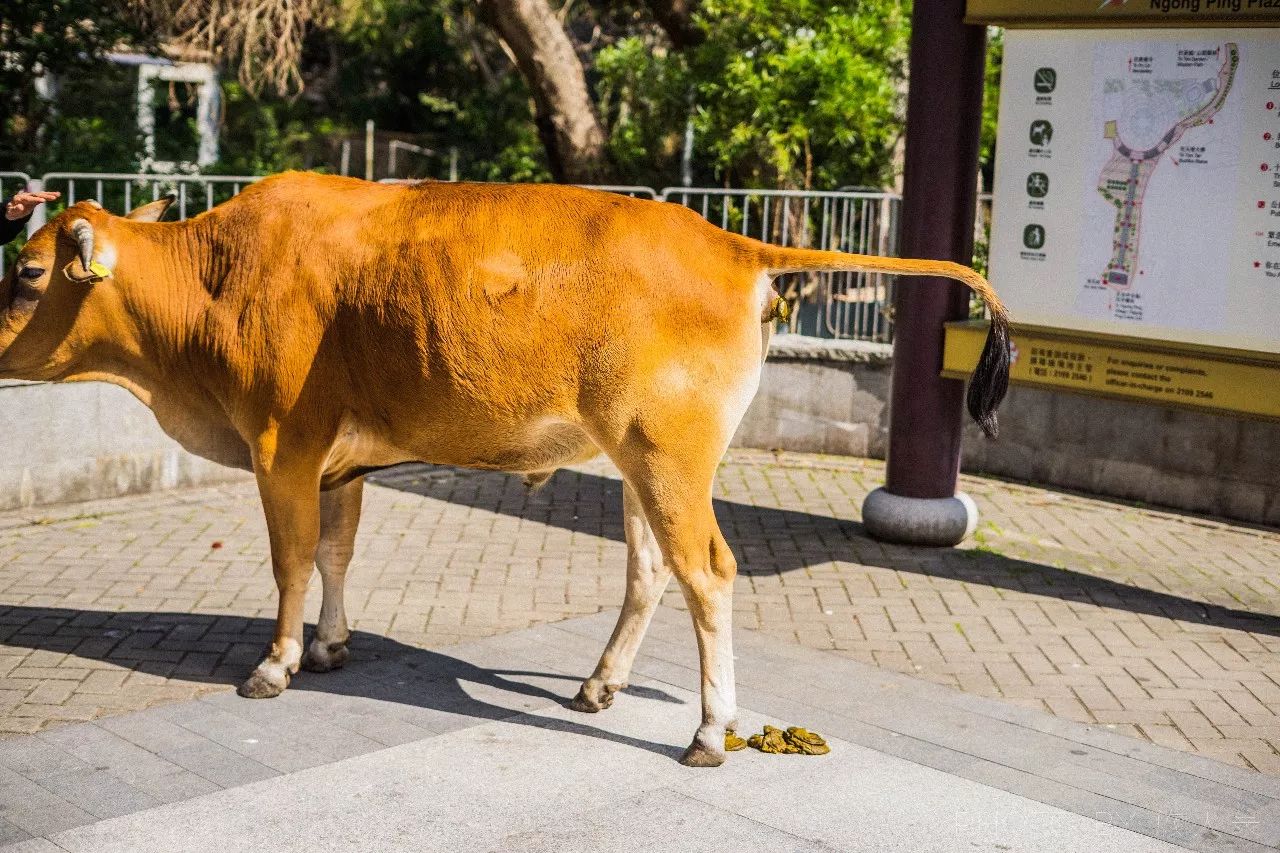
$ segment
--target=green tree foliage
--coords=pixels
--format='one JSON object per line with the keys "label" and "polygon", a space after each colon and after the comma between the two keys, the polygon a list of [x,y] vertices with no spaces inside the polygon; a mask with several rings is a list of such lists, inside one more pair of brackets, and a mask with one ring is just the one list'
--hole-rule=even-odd
{"label": "green tree foliage", "polygon": [[421,134],[427,146],[439,152],[435,174],[439,176],[445,153],[453,146],[459,149],[463,175],[479,179],[545,180],[540,145],[532,125],[528,93],[486,28],[475,19],[474,4],[468,0],[447,0],[433,3],[422,0],[347,0],[336,35],[340,55],[361,57],[360,62],[342,61],[338,82],[327,94],[328,110],[347,109],[360,124],[371,117],[379,127]]}
{"label": "green tree foliage", "polygon": [[691,109],[695,128],[696,181],[746,186],[802,186],[881,185],[892,179],[892,149],[900,133],[910,10],[899,0],[849,0],[821,3],[810,0],[708,0],[701,5],[697,20],[709,36],[703,44],[683,52],[668,51],[651,37],[637,34],[601,51],[596,64],[615,157],[623,171],[639,177],[677,179],[681,132]]}
{"label": "green tree foliage", "polygon": [[[126,128],[132,126],[132,77],[124,69],[104,64],[102,56],[121,42],[147,49],[153,45],[150,37],[116,0],[4,0],[0,5],[0,169],[38,170],[54,162],[65,168],[118,168],[131,166],[137,155],[139,139]],[[42,97],[37,86],[37,77],[48,70],[57,74],[47,82],[57,90],[57,103]],[[129,120],[122,123],[122,107]]]}
{"label": "green tree foliage", "polygon": [[983,113],[980,158],[980,168],[983,174],[985,186],[989,189],[993,184],[993,174],[995,150],[995,144],[1003,52],[1003,30],[993,27],[988,29],[988,40],[984,90]]}
{"label": "green tree foliage", "polygon": [[359,135],[368,119],[380,130],[399,132],[436,153],[433,157],[405,156],[397,170],[397,176],[444,176],[451,147],[458,150],[461,176],[475,179],[545,180],[547,175],[523,86],[496,44],[473,18],[472,5],[464,0],[346,0],[329,26],[312,32],[305,46],[302,71],[307,85],[300,99],[252,97],[238,84],[225,84],[226,115],[222,135],[222,171],[260,173],[290,168],[332,168],[337,161],[335,136]]}
{"label": "green tree foliage", "polygon": [[220,133],[220,160],[211,171],[226,174],[266,174],[292,169],[310,169],[322,164],[327,156],[326,136],[340,129],[333,116],[319,115],[314,104],[308,101],[252,97],[239,82],[223,82],[224,117]]}
{"label": "green tree foliage", "polygon": [[[1003,54],[1003,31],[997,28],[989,28],[984,87],[983,113],[979,162],[981,186],[989,193],[994,185],[994,165],[998,107]],[[978,271],[985,275],[988,270],[990,242],[990,206],[979,204],[978,237],[975,242],[973,265]],[[970,307],[974,317],[983,317],[985,309],[980,300],[975,297]]]}
{"label": "green tree foliage", "polygon": [[[702,0],[693,23],[707,35],[702,42],[677,50],[644,3],[577,0],[559,11],[582,59],[608,137],[613,170],[621,181],[651,185],[678,184],[686,121],[694,121],[694,183],[770,187],[885,186],[893,181],[893,153],[902,129],[910,16],[909,0]],[[451,148],[458,149],[461,177],[490,180],[547,180],[550,172],[533,122],[529,93],[491,29],[477,19],[474,0],[334,0],[334,6],[306,38],[299,69],[306,86],[298,98],[251,94],[224,74],[220,159],[216,172],[263,173],[289,168],[335,168],[339,137],[361,138],[365,120],[438,153],[434,156],[404,155],[398,175],[445,177]],[[11,0],[0,4],[0,52],[15,59],[0,64],[0,168],[135,169],[140,147],[133,128],[132,70],[103,64],[100,54],[122,43],[153,52],[159,48],[125,12],[126,0]],[[982,154],[988,177],[993,143],[1000,40],[992,41]],[[35,95],[31,74],[43,68],[56,69],[63,84],[56,111]]]}

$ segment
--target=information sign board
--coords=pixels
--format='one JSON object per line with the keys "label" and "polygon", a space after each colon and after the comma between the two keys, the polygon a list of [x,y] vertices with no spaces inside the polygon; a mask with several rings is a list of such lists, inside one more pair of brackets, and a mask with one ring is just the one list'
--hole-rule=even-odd
{"label": "information sign board", "polygon": [[989,276],[1018,324],[1271,353],[1280,352],[1280,57],[1278,30],[1204,28],[1193,30],[1019,30],[1007,32],[1000,106]]}

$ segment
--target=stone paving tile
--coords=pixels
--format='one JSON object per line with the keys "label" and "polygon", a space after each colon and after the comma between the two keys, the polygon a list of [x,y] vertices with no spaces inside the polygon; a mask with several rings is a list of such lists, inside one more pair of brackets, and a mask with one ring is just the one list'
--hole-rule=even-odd
{"label": "stone paving tile", "polygon": [[[941,684],[1280,776],[1280,533],[975,477],[962,478],[984,515],[974,540],[959,549],[912,549],[870,541],[856,522],[863,496],[883,480],[883,464],[869,460],[734,450],[721,468],[716,489],[718,516],[741,564],[735,603],[737,625]],[[264,525],[252,482],[0,514],[0,739],[232,689],[269,641],[275,606]],[[529,494],[515,477],[419,466],[384,473],[369,487],[346,599],[357,642],[391,654],[399,647],[433,648],[617,606],[625,583],[619,484],[609,465],[595,463],[558,474],[541,491]],[[227,774],[250,778],[275,760],[229,752],[221,765]],[[401,733],[357,733],[339,721],[334,727],[393,743]],[[308,619],[319,612],[318,582],[308,600]],[[175,766],[194,766],[175,742]],[[674,585],[665,603],[684,606]]]}
{"label": "stone paving tile", "polygon": [[[252,791],[214,792],[191,801],[146,810],[135,796],[136,813],[52,836],[62,850],[174,849],[188,843],[192,825],[207,830],[208,847],[241,848],[295,825],[312,827],[290,849],[326,848],[357,837],[397,849],[444,836],[422,836],[423,820],[455,835],[452,849],[528,849],[540,820],[550,830],[533,849],[563,849],[566,840],[599,831],[590,815],[624,815],[634,831],[594,838],[588,847],[608,847],[653,829],[653,813],[677,814],[688,805],[665,797],[649,809],[633,795],[665,786],[794,837],[775,837],[767,848],[806,849],[802,839],[821,839],[842,849],[950,849],[935,833],[940,814],[961,835],[979,832],[958,846],[1045,849],[1047,837],[1080,849],[1169,850],[1159,839],[1209,853],[1263,853],[1280,835],[1280,779],[1053,718],[744,630],[737,639],[742,722],[751,731],[768,721],[805,721],[825,732],[834,754],[812,765],[745,753],[730,760],[728,788],[673,762],[696,719],[697,662],[685,613],[660,607],[625,696],[609,713],[587,718],[562,707],[614,626],[616,609],[432,651],[369,637],[348,670],[298,684],[273,702],[250,702],[224,693],[54,730],[67,745],[114,742],[108,730],[149,751],[170,755],[204,741],[216,762],[218,743],[228,732],[219,709],[249,724],[229,734],[289,738],[344,708],[349,716],[396,721],[408,707],[457,712],[453,726],[390,749],[365,743],[351,759],[254,785]],[[110,767],[94,767],[77,780],[86,791],[105,793],[123,782]],[[0,815],[27,812],[30,787],[0,787]],[[672,826],[670,849],[727,849]],[[776,809],[804,779],[826,794]],[[575,789],[569,808],[548,811],[545,792]],[[732,847],[756,849],[761,844],[713,821]],[[511,826],[484,842],[472,829],[496,827]],[[123,810],[128,804],[107,799],[95,811]],[[48,734],[7,743],[48,743]],[[29,834],[14,824],[6,839]],[[610,770],[624,757],[627,774]],[[30,841],[3,851],[31,850]],[[486,818],[478,823],[458,808]]]}

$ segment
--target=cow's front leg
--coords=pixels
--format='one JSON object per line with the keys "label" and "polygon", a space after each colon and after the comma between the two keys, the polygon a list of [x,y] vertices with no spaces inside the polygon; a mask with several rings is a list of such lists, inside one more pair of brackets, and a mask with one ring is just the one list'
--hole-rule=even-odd
{"label": "cow's front leg", "polygon": [[291,677],[299,668],[303,649],[303,606],[317,548],[320,523],[318,477],[286,470],[265,471],[259,467],[257,478],[269,534],[273,569],[279,595],[278,614],[274,638],[270,651],[238,691],[241,696],[252,698],[267,698],[279,695],[288,685]]}
{"label": "cow's front leg", "polygon": [[338,488],[321,493],[319,498],[320,534],[315,560],[322,581],[323,597],[315,635],[308,646],[301,663],[302,668],[315,672],[325,672],[341,667],[349,657],[347,646],[350,635],[343,600],[346,571],[352,558],[362,502],[363,478],[358,478]]}

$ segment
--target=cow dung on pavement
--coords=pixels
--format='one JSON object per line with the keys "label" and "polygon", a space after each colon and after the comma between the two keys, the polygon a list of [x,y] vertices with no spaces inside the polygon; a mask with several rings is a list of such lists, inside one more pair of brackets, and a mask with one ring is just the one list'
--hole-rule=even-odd
{"label": "cow dung on pavement", "polygon": [[745,741],[732,730],[727,730],[725,738],[725,747],[727,751],[737,751],[749,746],[762,752],[774,754],[790,754],[821,755],[827,753],[831,750],[822,736],[801,727],[789,727],[785,731],[774,726],[764,725],[762,733],[753,735]]}

